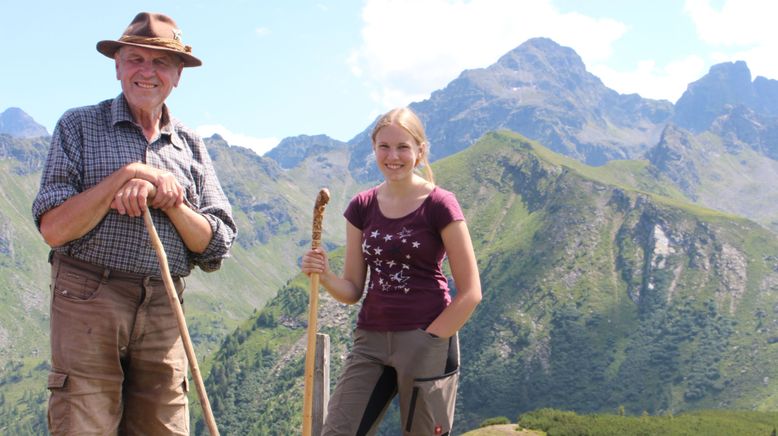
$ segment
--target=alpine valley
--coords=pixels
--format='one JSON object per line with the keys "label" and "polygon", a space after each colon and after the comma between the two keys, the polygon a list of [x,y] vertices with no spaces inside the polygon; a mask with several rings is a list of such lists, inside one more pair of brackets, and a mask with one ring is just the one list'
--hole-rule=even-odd
{"label": "alpine valley", "polygon": [[[491,416],[511,417],[545,407],[585,413],[676,414],[700,409],[778,411],[778,195],[778,85],[778,81],[751,75],[745,62],[721,63],[693,84],[676,103],[616,93],[588,72],[577,53],[546,38],[530,39],[486,68],[466,71],[428,99],[410,104],[427,125],[437,183],[456,193],[467,218],[479,263],[485,298],[461,333],[462,367],[455,430],[460,435]],[[325,214],[324,237],[335,268],[340,266],[345,227],[341,214],[351,196],[378,181],[367,128],[346,143],[322,135],[287,138],[263,157],[214,136],[205,140],[240,227],[238,239],[222,270],[209,275],[196,271],[187,281],[187,318],[217,422],[223,435],[298,435],[301,421],[308,286],[296,263],[310,242],[311,211],[318,188],[328,186],[333,196]],[[46,378],[48,371],[48,252],[29,215],[50,139],[46,131],[19,108],[0,112],[0,434],[45,435]],[[321,291],[318,330],[331,336],[331,382],[335,383],[347,351],[358,306],[343,306]],[[391,408],[381,434],[396,435],[397,408]],[[197,435],[206,432],[195,406],[193,419]]]}

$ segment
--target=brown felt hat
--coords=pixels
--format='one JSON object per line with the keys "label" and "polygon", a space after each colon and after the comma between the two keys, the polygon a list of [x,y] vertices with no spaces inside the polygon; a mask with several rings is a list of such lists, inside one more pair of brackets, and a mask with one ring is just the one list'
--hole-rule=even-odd
{"label": "brown felt hat", "polygon": [[199,59],[191,55],[191,47],[183,44],[181,40],[181,32],[173,19],[165,15],[156,13],[140,12],[133,20],[118,40],[107,40],[99,41],[96,47],[98,51],[109,58],[113,58],[116,51],[122,46],[128,45],[165,51],[175,54],[180,57],[186,67],[193,67],[203,65]]}

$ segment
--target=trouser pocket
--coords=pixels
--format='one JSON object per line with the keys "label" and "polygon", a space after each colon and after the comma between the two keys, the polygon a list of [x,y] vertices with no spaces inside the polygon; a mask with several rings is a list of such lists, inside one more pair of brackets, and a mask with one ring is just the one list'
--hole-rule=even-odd
{"label": "trouser pocket", "polygon": [[65,392],[68,375],[66,374],[53,371],[49,373],[47,386],[50,392],[49,404],[47,414],[47,419],[49,432],[53,435],[61,435],[70,433],[69,410],[69,402],[67,401]]}
{"label": "trouser pocket", "polygon": [[442,376],[432,378],[416,379],[413,387],[408,416],[405,428],[406,435],[445,436],[449,434],[453,425],[454,413],[459,376],[458,368],[453,371]]}

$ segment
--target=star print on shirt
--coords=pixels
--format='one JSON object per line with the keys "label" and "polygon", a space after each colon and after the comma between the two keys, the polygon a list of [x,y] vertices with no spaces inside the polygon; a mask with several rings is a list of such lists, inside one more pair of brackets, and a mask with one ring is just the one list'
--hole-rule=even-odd
{"label": "star print on shirt", "polygon": [[414,230],[403,226],[400,231],[384,231],[377,229],[370,229],[365,231],[362,247],[367,262],[370,266],[372,277],[369,289],[387,292],[399,292],[407,294],[414,290],[406,284],[410,280],[413,269],[412,254],[409,248],[419,249],[423,242],[411,240]]}
{"label": "star print on shirt", "polygon": [[395,282],[402,283],[406,282],[410,277],[404,275],[402,271],[390,275],[390,279]]}
{"label": "star print on shirt", "polygon": [[412,231],[404,227],[403,228],[399,233],[398,231],[397,236],[400,238],[406,238],[412,234]]}

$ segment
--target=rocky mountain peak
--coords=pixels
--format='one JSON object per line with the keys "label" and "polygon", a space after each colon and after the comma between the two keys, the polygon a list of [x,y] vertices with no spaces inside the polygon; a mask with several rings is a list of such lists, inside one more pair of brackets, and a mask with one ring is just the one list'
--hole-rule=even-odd
{"label": "rocky mountain peak", "polygon": [[46,128],[36,122],[33,118],[17,107],[10,107],[0,114],[0,133],[8,134],[12,136],[29,138],[32,137],[49,136]]}
{"label": "rocky mountain peak", "polygon": [[[711,67],[708,74],[696,81],[690,84],[676,104],[674,121],[680,126],[695,132],[700,132],[709,128],[715,119],[727,111],[729,107],[739,105],[754,107],[760,106],[758,97],[751,79],[751,72],[744,61],[737,61],[718,64]],[[759,81],[762,87],[771,88],[770,84],[764,81]]]}
{"label": "rocky mountain peak", "polygon": [[549,81],[557,81],[565,88],[574,89],[584,84],[597,84],[602,86],[601,81],[594,76],[587,72],[585,65],[579,55],[571,48],[562,46],[548,38],[532,38],[504,55],[492,66],[487,69],[494,73],[501,71],[519,72],[526,76],[532,77],[536,82]]}
{"label": "rocky mountain peak", "polygon": [[312,155],[324,153],[339,148],[345,147],[345,143],[334,139],[322,134],[323,135],[301,135],[285,138],[275,147],[264,155],[274,160],[283,168],[287,169],[295,167],[308,157]]}
{"label": "rocky mountain peak", "polygon": [[710,128],[717,118],[730,112],[732,108],[742,104],[752,110],[759,116],[778,117],[778,81],[758,76],[752,81],[751,72],[744,61],[737,61],[718,64],[711,67],[708,74],[689,85],[686,91],[676,104],[674,122],[680,126],[698,133]]}
{"label": "rocky mountain peak", "polygon": [[412,105],[426,123],[433,158],[438,159],[467,148],[487,132],[500,129],[508,129],[544,144],[555,151],[594,165],[600,165],[612,159],[623,159],[638,156],[657,141],[662,128],[672,113],[672,103],[644,99],[637,95],[622,95],[606,87],[599,78],[588,72],[583,62],[573,49],[562,46],[547,38],[535,38],[527,41],[500,57],[497,62],[486,68],[467,70],[441,90],[434,92],[429,99]]}

